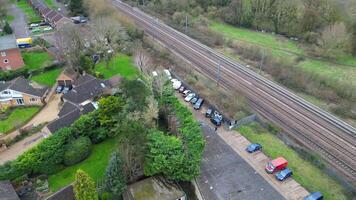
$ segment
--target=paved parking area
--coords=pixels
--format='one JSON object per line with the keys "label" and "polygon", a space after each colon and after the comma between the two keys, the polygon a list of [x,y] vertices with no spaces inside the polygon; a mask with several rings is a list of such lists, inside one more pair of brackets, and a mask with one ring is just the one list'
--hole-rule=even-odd
{"label": "paved parking area", "polygon": [[202,126],[206,142],[206,146],[201,167],[201,176],[197,180],[197,184],[201,193],[203,198],[207,200],[235,200],[239,199],[250,200],[274,200],[285,199],[266,181],[241,157],[223,140],[218,136],[210,125],[203,123]]}

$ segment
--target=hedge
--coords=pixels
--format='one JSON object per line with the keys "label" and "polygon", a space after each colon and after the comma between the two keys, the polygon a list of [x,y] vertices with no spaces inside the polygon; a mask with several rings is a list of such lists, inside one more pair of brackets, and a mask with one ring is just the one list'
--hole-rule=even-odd
{"label": "hedge", "polygon": [[78,163],[82,161],[88,157],[90,155],[91,151],[91,146],[92,144],[89,138],[90,137],[81,137],[73,141],[65,146],[65,150],[63,163],[67,166],[70,166]]}

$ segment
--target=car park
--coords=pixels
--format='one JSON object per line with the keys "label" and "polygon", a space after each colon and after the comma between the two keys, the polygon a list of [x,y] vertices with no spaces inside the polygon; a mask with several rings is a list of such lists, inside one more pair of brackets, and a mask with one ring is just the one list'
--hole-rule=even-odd
{"label": "car park", "polygon": [[205,115],[207,118],[211,118],[211,117],[213,114],[214,110],[212,108],[208,108],[205,114]]}
{"label": "car park", "polygon": [[191,93],[187,95],[184,100],[187,102],[191,101],[193,97],[194,98],[195,97],[195,93]]}
{"label": "car park", "polygon": [[271,174],[276,172],[279,171],[280,171],[286,168],[288,164],[288,162],[285,158],[281,157],[279,157],[267,163],[266,168],[265,166],[265,170],[266,172]]}
{"label": "car park", "polygon": [[57,86],[56,91],[56,93],[61,93],[63,90],[63,86],[59,86],[61,85]]}
{"label": "car park", "polygon": [[285,168],[285,169],[279,172],[275,175],[276,179],[280,181],[283,181],[288,178],[292,176],[293,172],[288,168]]}
{"label": "car park", "polygon": [[191,93],[191,90],[187,90],[183,91],[183,97],[185,97]]}
{"label": "car park", "polygon": [[200,97],[194,105],[194,109],[196,110],[199,110],[203,104],[204,100],[201,98]]}
{"label": "car park", "polygon": [[184,88],[186,87],[182,86],[178,89],[179,93],[181,93],[186,89]]}
{"label": "car park", "polygon": [[253,143],[249,145],[246,149],[247,152],[252,153],[258,151],[262,149],[262,145],[261,145],[257,143]]}
{"label": "car park", "polygon": [[312,193],[303,199],[306,200],[323,200],[323,196],[321,192],[314,192]]}
{"label": "car park", "polygon": [[193,104],[194,104],[198,101],[199,97],[197,96],[195,96],[195,97],[191,99],[190,103]]}

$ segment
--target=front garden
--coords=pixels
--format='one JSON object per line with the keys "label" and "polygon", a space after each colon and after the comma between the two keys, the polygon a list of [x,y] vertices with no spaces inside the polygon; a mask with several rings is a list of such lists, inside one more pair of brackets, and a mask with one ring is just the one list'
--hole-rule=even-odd
{"label": "front garden", "polygon": [[38,69],[43,68],[52,64],[53,62],[53,58],[48,52],[40,50],[26,50],[22,52],[22,55],[25,65],[24,69],[25,68],[29,70],[34,70]]}
{"label": "front garden", "polygon": [[105,79],[111,78],[112,76],[119,75],[126,78],[131,78],[135,77],[138,73],[138,72],[137,68],[133,65],[131,57],[123,54],[118,54],[111,58],[108,64],[105,63],[105,61],[101,61],[95,68],[95,71],[100,73],[103,77]]}
{"label": "front garden", "polygon": [[0,134],[5,133],[7,133],[15,129],[20,127],[30,120],[40,109],[40,107],[19,107],[15,108],[7,108],[9,109],[0,113],[1,116],[0,121]]}

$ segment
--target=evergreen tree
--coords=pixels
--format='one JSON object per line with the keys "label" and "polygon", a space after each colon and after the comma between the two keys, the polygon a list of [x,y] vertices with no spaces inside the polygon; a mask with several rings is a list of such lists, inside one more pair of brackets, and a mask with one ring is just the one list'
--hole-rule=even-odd
{"label": "evergreen tree", "polygon": [[8,22],[6,22],[3,28],[3,30],[5,33],[6,34],[12,34],[13,32],[13,31]]}
{"label": "evergreen tree", "polygon": [[83,171],[79,169],[76,173],[75,182],[73,186],[76,200],[98,200],[98,196],[95,185],[94,181],[92,180],[88,174]]}
{"label": "evergreen tree", "polygon": [[113,199],[117,200],[122,198],[122,193],[125,189],[126,185],[125,177],[123,171],[123,162],[118,152],[114,152],[111,156],[108,167],[106,168],[105,177],[105,190],[111,194],[110,196],[112,200]]}

